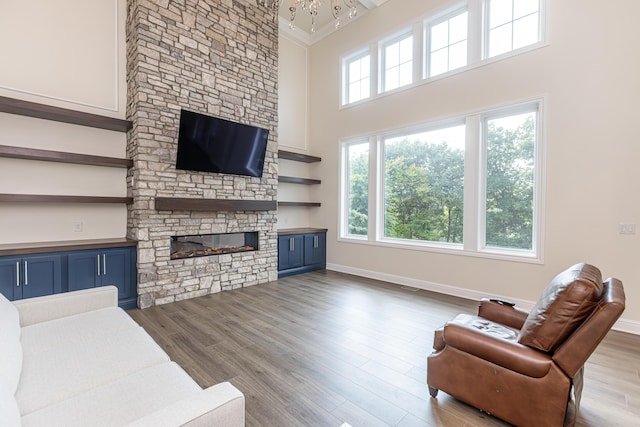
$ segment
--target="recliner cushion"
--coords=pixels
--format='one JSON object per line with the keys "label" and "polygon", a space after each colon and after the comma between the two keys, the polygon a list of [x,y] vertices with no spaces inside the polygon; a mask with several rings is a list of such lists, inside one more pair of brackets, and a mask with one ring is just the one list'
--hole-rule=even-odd
{"label": "recliner cushion", "polygon": [[521,344],[517,342],[518,330],[475,316],[464,314],[459,314],[453,319],[447,322],[443,329],[443,340],[447,347],[454,348],[488,362],[529,377],[541,378],[547,375],[553,364],[551,356],[545,353]]}
{"label": "recliner cushion", "polygon": [[603,287],[601,272],[592,265],[581,263],[573,266],[556,276],[545,290],[539,300],[529,314],[519,334],[518,343],[547,352],[552,352],[570,335],[577,329],[592,312],[602,297]]}

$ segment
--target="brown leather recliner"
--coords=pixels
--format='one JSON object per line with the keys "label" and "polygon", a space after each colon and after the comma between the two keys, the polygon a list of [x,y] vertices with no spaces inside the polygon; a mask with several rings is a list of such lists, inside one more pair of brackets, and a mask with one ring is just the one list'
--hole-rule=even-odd
{"label": "brown leather recliner", "polygon": [[587,264],[577,264],[554,278],[529,314],[505,301],[482,299],[477,317],[462,313],[435,332],[434,351],[427,359],[427,381],[431,396],[435,398],[439,389],[464,402],[517,426],[551,426],[574,425],[582,391],[583,365],[622,313],[625,306],[625,296],[622,283],[613,277],[603,282],[600,271],[595,267]]}

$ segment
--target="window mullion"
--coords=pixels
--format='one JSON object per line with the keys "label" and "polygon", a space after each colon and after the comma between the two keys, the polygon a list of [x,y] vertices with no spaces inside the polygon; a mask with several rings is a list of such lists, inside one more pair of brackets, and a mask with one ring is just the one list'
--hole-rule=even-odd
{"label": "window mullion", "polygon": [[375,93],[379,94],[383,92],[384,86],[383,82],[385,77],[384,64],[385,59],[385,55],[383,51],[384,49],[384,44],[381,42],[379,42],[375,50],[376,52],[376,61],[377,65],[376,69],[377,75],[376,73],[377,80],[376,91]]}
{"label": "window mullion", "polygon": [[483,6],[481,0],[470,0],[468,4],[468,24],[467,47],[467,64],[473,64],[478,63],[482,60],[483,54]]}
{"label": "window mullion", "polygon": [[340,72],[341,86],[340,84],[341,92],[341,105],[347,105],[349,97],[348,92],[349,81],[348,62],[346,59],[342,58],[340,61]]}
{"label": "window mullion", "polygon": [[341,164],[340,185],[340,213],[341,217],[340,222],[340,236],[346,236],[348,233],[349,222],[348,218],[350,193],[349,186],[350,166],[348,158],[348,145],[343,143],[341,146],[340,155]]}
{"label": "window mullion", "polygon": [[384,236],[384,194],[385,190],[384,169],[383,164],[384,160],[383,145],[383,137],[372,137],[371,142],[374,148],[373,153],[372,160],[370,165],[374,172],[372,181],[375,181],[375,188],[372,189],[370,193],[375,195],[373,203],[369,205],[373,210],[375,218],[373,222],[375,225],[375,229],[370,235],[371,240],[379,241]]}
{"label": "window mullion", "polygon": [[478,199],[477,210],[477,228],[476,233],[477,245],[476,250],[481,251],[486,248],[486,209],[487,187],[487,154],[488,138],[487,119],[486,114],[478,117],[478,139],[479,143],[478,152],[478,162],[477,195]]}
{"label": "window mullion", "polygon": [[430,64],[431,48],[430,29],[430,25],[424,22],[422,28],[422,33],[421,37],[422,43],[422,47],[421,51],[422,57],[421,63],[422,67],[422,73],[421,78],[424,79],[428,78],[430,75]]}
{"label": "window mullion", "polygon": [[368,240],[372,241],[376,240],[378,225],[378,212],[377,207],[378,201],[378,197],[376,193],[379,186],[378,169],[378,156],[377,139],[374,135],[369,138],[369,163],[368,200]]}
{"label": "window mullion", "polygon": [[536,134],[535,167],[534,196],[533,247],[539,259],[543,260],[544,254],[543,255],[544,247],[543,239],[544,233],[545,215],[543,214],[545,205],[544,200],[543,190],[546,186],[545,147],[543,133],[545,128],[544,123],[544,101],[540,100],[538,104],[538,108],[536,121],[537,125]]}
{"label": "window mullion", "polygon": [[463,239],[464,249],[468,251],[478,251],[478,246],[479,228],[480,222],[478,219],[480,207],[479,208],[480,172],[480,164],[481,134],[480,115],[467,116],[465,123],[466,127],[464,183],[464,218]]}
{"label": "window mullion", "polygon": [[422,24],[423,23],[419,22],[413,25],[413,56],[412,60],[413,68],[412,85],[421,80],[424,73],[422,67],[424,62],[422,58],[424,53],[423,38],[421,35],[422,28]]}
{"label": "window mullion", "polygon": [[370,46],[370,83],[370,91],[371,97],[378,93],[379,84],[380,76],[379,70],[380,66],[379,55],[379,50],[378,45],[374,44]]}
{"label": "window mullion", "polygon": [[512,13],[511,18],[511,50],[515,49],[514,48],[515,32],[515,6],[514,2],[516,1],[512,0],[512,4],[511,9]]}

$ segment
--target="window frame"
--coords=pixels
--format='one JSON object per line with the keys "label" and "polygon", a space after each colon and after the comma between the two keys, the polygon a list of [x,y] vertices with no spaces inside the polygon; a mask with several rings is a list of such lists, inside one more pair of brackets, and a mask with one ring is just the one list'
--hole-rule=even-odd
{"label": "window frame", "polygon": [[[426,133],[445,129],[465,125],[465,120],[461,118],[457,118],[452,120],[439,121],[419,126],[401,129],[397,131],[383,134],[378,137],[378,148],[377,181],[379,184],[377,200],[377,217],[379,221],[377,225],[377,241],[406,245],[413,245],[420,246],[423,244],[434,247],[445,248],[463,248],[463,243],[446,242],[430,240],[415,240],[392,237],[385,236],[385,222],[386,214],[385,210],[386,190],[385,144],[386,140],[404,137],[422,133]],[[466,153],[465,152],[464,162],[465,170],[467,165]],[[465,150],[466,152],[466,135],[465,137]],[[463,192],[464,190],[464,180],[463,182]]]}
{"label": "window frame", "polygon": [[[425,79],[437,78],[468,67],[470,64],[470,22],[469,18],[471,14],[468,3],[459,4],[442,14],[432,16],[425,20],[423,26],[424,54],[422,78]],[[432,62],[431,57],[432,52],[431,47],[432,42],[431,37],[431,29],[436,26],[442,23],[450,20],[466,12],[467,14],[467,32],[466,36],[467,50],[466,61],[465,65],[451,69],[447,66],[447,71],[434,75],[431,72],[431,66]],[[451,43],[445,47],[449,50]]]}
{"label": "window frame", "polygon": [[[340,142],[340,170],[339,181],[340,195],[339,199],[340,225],[340,235],[351,240],[369,240],[371,231],[371,212],[372,200],[371,196],[372,182],[371,165],[372,161],[372,147],[376,145],[372,143],[372,139],[368,137],[359,137]],[[368,144],[369,156],[368,181],[367,198],[368,202],[367,215],[368,231],[367,235],[362,235],[352,234],[349,232],[350,224],[349,220],[350,198],[350,176],[349,147],[356,145],[363,145]]]}
{"label": "window frame", "polygon": [[[473,69],[504,60],[547,46],[549,42],[548,28],[549,14],[549,0],[539,0],[538,21],[539,29],[537,42],[488,58],[488,0],[468,0],[464,1],[456,1],[438,11],[429,13],[410,24],[404,25],[401,30],[373,41],[367,46],[350,55],[341,57],[339,74],[341,79],[339,87],[338,109],[350,108],[392,94],[425,84],[429,84]],[[429,24],[452,15],[466,7],[468,13],[467,46],[467,65],[433,76],[429,76],[428,64],[430,53],[427,33]],[[413,31],[413,69],[412,83],[389,90],[384,90],[383,47],[400,36],[407,35]],[[346,102],[344,60],[368,49],[371,56],[370,65],[370,97],[349,103]]]}
{"label": "window frame", "polygon": [[[343,106],[350,105],[366,101],[374,96],[374,79],[375,77],[373,73],[374,58],[369,47],[367,47],[347,56],[343,57],[341,61],[341,73],[342,85],[341,105]],[[358,100],[354,101],[349,101],[350,91],[350,64],[354,62],[362,59],[367,56],[369,56],[369,95],[366,97],[362,97]]]}
{"label": "window frame", "polygon": [[[339,232],[338,241],[414,250],[534,263],[542,263],[544,259],[543,248],[545,199],[544,195],[545,181],[545,138],[544,111],[545,97],[538,97],[499,107],[485,109],[450,118],[361,137],[352,138],[340,142],[340,185],[338,227]],[[401,239],[384,237],[384,139],[456,126],[462,123],[466,125],[465,153],[464,158],[463,243],[455,243]],[[536,125],[534,159],[534,176],[532,250],[496,247],[486,245],[486,146],[486,120],[536,111]],[[348,200],[345,191],[345,145],[369,141],[368,236],[348,235],[345,231],[348,227]]]}
{"label": "window frame", "polygon": [[[478,241],[478,250],[485,253],[524,256],[535,256],[541,240],[542,207],[543,203],[541,187],[544,175],[543,142],[541,135],[543,128],[542,100],[535,102],[525,103],[503,108],[487,111],[479,116],[481,132],[479,163],[480,167],[478,196],[479,200],[478,225],[477,235]],[[533,201],[532,250],[491,246],[486,244],[486,203],[487,169],[488,121],[533,112],[536,116],[536,124],[534,156]]]}
{"label": "window frame", "polygon": [[[416,81],[416,74],[415,70],[416,62],[416,39],[413,27],[408,27],[403,30],[396,33],[392,36],[384,39],[379,42],[378,51],[378,94],[385,94],[394,92],[412,86]],[[410,37],[412,38],[411,59],[411,82],[389,89],[386,88],[386,76],[387,72],[386,61],[387,61],[386,52],[387,47],[401,42]],[[398,63],[397,69],[403,64]]]}
{"label": "window frame", "polygon": [[[489,21],[490,19],[490,2],[493,0],[483,0],[482,9],[482,25],[483,29],[481,38],[482,42],[482,52],[481,61],[492,61],[504,57],[508,57],[528,51],[534,47],[544,44],[546,40],[546,23],[548,20],[546,13],[546,4],[548,0],[538,0],[538,38],[536,42],[513,49],[513,27],[511,31],[511,49],[507,51],[491,56],[490,55],[490,32],[491,30]],[[512,9],[512,18],[510,22],[513,26],[513,11]],[[513,5],[516,0],[511,0]]]}

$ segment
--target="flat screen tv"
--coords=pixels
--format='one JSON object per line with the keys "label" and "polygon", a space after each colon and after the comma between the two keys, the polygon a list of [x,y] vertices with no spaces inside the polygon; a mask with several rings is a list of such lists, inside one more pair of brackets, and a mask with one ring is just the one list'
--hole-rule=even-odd
{"label": "flat screen tv", "polygon": [[184,110],[181,110],[178,141],[176,169],[241,175],[256,177],[262,176],[269,130]]}

